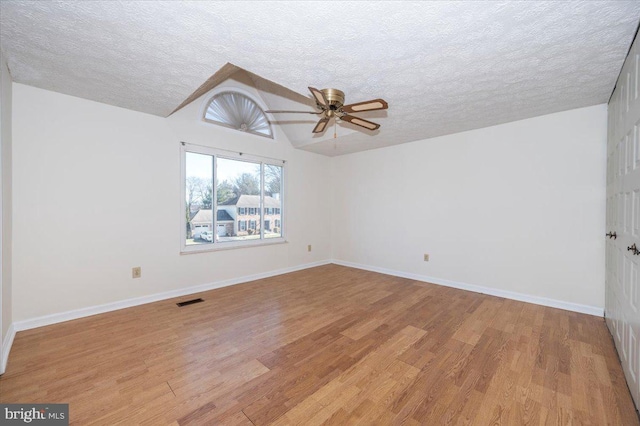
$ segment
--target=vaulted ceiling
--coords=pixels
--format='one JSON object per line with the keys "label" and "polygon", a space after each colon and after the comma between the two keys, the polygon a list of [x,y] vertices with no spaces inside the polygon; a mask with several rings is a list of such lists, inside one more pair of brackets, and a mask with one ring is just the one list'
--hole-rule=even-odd
{"label": "vaulted ceiling", "polygon": [[[346,94],[346,104],[379,97],[389,102],[388,111],[359,114],[383,125],[377,133],[355,131],[346,124],[338,126],[335,140],[332,127],[324,136],[312,137],[313,124],[303,123],[289,131],[294,146],[327,155],[336,155],[429,138],[559,111],[607,102],[637,27],[640,16],[640,1],[506,2],[117,2],[106,1],[60,2],[1,1],[0,6],[0,45],[16,82],[166,117],[228,62],[283,90],[264,91],[263,99],[269,108],[310,109],[307,86],[341,88]],[[284,123],[297,117],[275,117]],[[303,137],[300,125],[309,132]]]}

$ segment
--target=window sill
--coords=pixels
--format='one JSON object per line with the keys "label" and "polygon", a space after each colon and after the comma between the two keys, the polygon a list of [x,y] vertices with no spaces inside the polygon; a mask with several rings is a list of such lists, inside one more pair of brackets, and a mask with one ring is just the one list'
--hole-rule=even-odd
{"label": "window sill", "polygon": [[287,244],[289,242],[284,238],[274,238],[268,240],[244,241],[221,243],[205,244],[186,246],[182,246],[180,253],[180,255],[187,255],[200,253],[230,250],[247,248],[267,246],[283,244]]}

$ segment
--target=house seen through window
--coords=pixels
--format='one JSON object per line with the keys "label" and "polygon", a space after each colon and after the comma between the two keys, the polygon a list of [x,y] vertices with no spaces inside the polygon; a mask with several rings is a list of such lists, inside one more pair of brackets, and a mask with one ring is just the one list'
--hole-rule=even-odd
{"label": "house seen through window", "polygon": [[258,243],[262,240],[282,238],[283,234],[282,226],[283,220],[282,209],[283,163],[271,160],[217,152],[204,148],[184,147],[183,179],[185,200],[184,229],[184,250],[191,251],[207,247],[240,245]]}

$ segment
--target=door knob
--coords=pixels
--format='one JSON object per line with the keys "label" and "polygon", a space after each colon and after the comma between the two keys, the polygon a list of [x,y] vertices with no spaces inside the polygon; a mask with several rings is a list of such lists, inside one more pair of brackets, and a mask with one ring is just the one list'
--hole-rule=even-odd
{"label": "door knob", "polygon": [[605,235],[610,238],[617,239],[617,235],[616,232],[610,232]]}

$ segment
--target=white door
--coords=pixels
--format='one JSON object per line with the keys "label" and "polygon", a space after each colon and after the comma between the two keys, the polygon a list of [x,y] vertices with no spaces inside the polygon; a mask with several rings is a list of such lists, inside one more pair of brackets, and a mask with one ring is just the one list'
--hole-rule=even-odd
{"label": "white door", "polygon": [[640,215],[640,75],[639,65],[640,59],[639,44],[636,39],[626,60],[609,104],[608,113],[607,170],[607,228],[608,232],[606,248],[606,299],[605,314],[607,324],[613,336],[636,407],[640,407]]}

